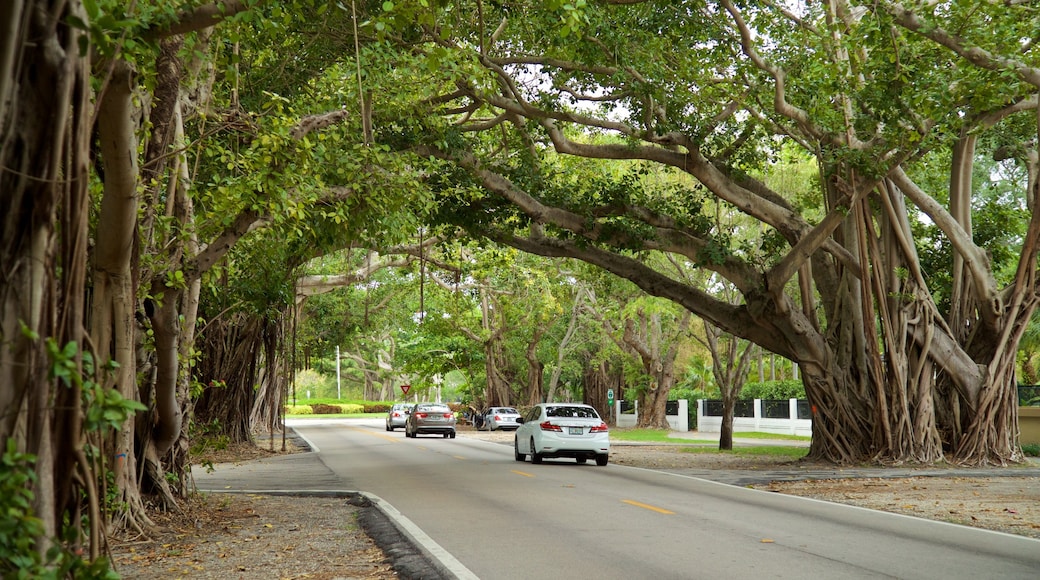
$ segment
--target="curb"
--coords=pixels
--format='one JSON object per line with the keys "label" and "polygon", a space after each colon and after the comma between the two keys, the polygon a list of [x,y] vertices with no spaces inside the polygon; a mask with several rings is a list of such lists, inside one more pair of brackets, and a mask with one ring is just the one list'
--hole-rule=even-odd
{"label": "curb", "polygon": [[479,578],[388,502],[369,492],[350,490],[209,490],[199,489],[198,492],[211,493],[300,497],[321,497],[345,499],[348,504],[361,509],[358,522],[380,549],[386,553],[395,572],[406,580],[479,580]]}

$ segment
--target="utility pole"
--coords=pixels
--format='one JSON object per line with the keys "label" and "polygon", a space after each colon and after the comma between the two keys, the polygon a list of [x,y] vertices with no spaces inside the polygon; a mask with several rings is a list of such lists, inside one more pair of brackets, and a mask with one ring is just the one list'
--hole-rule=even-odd
{"label": "utility pole", "polygon": [[337,390],[337,399],[340,400],[341,398],[341,386],[340,363],[340,348],[337,344],[336,349],[336,368]]}

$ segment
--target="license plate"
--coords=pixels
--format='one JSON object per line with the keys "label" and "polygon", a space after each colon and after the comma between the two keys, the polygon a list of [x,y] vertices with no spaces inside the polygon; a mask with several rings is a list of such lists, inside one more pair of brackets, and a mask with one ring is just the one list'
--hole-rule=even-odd
{"label": "license plate", "polygon": [[569,427],[567,432],[571,435],[582,435],[584,431],[582,427]]}

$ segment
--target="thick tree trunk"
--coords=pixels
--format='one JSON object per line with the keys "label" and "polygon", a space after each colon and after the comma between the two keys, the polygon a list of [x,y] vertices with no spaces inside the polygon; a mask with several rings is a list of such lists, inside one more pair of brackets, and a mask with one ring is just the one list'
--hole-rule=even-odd
{"label": "thick tree trunk", "polygon": [[647,388],[641,391],[639,397],[639,410],[637,427],[651,429],[669,429],[666,413],[666,406],[671,388],[674,384],[674,376],[666,385],[661,385],[655,381]]}
{"label": "thick tree trunk", "polygon": [[195,406],[196,423],[209,435],[226,437],[233,443],[252,442],[250,416],[257,394],[254,387],[259,380],[260,356],[263,346],[263,338],[260,322],[243,314],[236,314],[210,323],[199,337],[201,358],[195,371],[197,380],[206,385]]}
{"label": "thick tree trunk", "polygon": [[528,366],[525,401],[529,405],[534,405],[543,402],[544,392],[543,385],[544,369],[544,365],[537,357],[537,348],[544,333],[544,329],[539,327],[534,333],[528,344],[525,354]]}
{"label": "thick tree trunk", "polygon": [[[119,365],[105,384],[117,388],[124,398],[135,401],[139,398],[136,379],[135,327],[136,282],[130,269],[139,201],[137,191],[138,180],[137,157],[132,96],[131,71],[125,62],[115,61],[110,82],[99,103],[98,120],[99,138],[105,170],[104,192],[97,230],[105,233],[96,237],[92,332],[93,343],[98,350],[96,358],[103,366],[110,361]],[[106,456],[115,458],[113,469],[120,505],[124,506],[125,521],[133,526],[151,523],[146,516],[138,482],[137,455],[134,439],[135,421],[148,419],[145,414],[137,418],[131,416],[113,438],[111,451]]]}
{"label": "thick tree trunk", "polygon": [[607,360],[594,363],[586,360],[583,376],[583,402],[596,408],[602,418],[611,425],[616,425],[616,417],[608,406],[607,391],[614,388],[616,396],[620,399],[623,385],[620,379],[621,372],[613,372]]}
{"label": "thick tree trunk", "polygon": [[677,321],[675,335],[666,336],[663,327],[662,316],[656,312],[648,314],[641,308],[638,314],[638,325],[634,319],[627,320],[623,339],[628,348],[640,359],[648,383],[639,393],[640,406],[637,426],[641,428],[660,429],[669,429],[666,414],[666,404],[671,390],[675,384],[674,365],[678,350],[679,337],[685,334],[690,318],[690,312],[684,312]]}
{"label": "thick tree trunk", "polygon": [[730,390],[726,391],[722,391],[721,396],[723,410],[720,431],[719,449],[728,451],[733,449],[733,436],[735,405],[737,400],[737,392]]}

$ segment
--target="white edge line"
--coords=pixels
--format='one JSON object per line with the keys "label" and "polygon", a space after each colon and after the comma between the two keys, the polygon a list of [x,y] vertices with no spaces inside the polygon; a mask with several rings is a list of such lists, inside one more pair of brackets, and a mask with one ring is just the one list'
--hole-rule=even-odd
{"label": "white edge line", "polygon": [[373,502],[395,525],[399,530],[432,559],[442,565],[459,580],[479,580],[478,576],[473,573],[453,556],[453,555],[438,544],[421,529],[389,503],[374,494],[363,491],[359,493]]}
{"label": "white edge line", "polygon": [[646,468],[625,465],[613,464],[614,467],[636,470],[675,477],[695,480],[733,489],[739,489],[744,491],[774,495],[778,495],[798,501],[805,501],[825,504],[879,514],[928,522],[986,533],[999,535],[1018,540],[1027,540],[1033,542],[1040,542],[1040,539],[977,527],[940,520],[935,520],[907,514],[876,509],[790,494],[786,494],[740,485],[726,483],[695,476]]}

